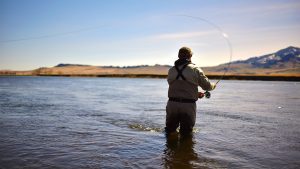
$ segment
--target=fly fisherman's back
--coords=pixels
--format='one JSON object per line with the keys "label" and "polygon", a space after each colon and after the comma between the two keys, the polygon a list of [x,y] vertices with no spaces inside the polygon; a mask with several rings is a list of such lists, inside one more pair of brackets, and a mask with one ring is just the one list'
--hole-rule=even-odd
{"label": "fly fisherman's back", "polygon": [[193,54],[190,48],[186,47],[182,47],[179,51],[178,56],[179,59],[175,61],[175,63],[173,67],[169,69],[168,76],[167,80],[169,85],[168,95],[169,99],[166,109],[166,128],[165,126],[166,135],[176,131],[176,130],[180,125],[180,133],[183,135],[187,135],[191,133],[195,124],[196,114],[196,102],[199,96],[198,91],[198,85],[204,90],[209,91],[215,89],[215,84],[210,82],[208,78],[204,74],[204,73],[201,69],[191,62],[191,58]]}

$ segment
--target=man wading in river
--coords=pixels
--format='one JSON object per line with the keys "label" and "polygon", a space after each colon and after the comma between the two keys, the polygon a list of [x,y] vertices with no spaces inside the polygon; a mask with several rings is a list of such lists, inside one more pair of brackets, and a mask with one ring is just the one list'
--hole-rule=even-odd
{"label": "man wading in river", "polygon": [[169,70],[167,79],[169,84],[168,96],[169,98],[166,109],[166,129],[165,127],[166,134],[170,134],[176,131],[180,124],[180,135],[187,135],[191,133],[195,124],[196,114],[196,102],[199,96],[198,90],[198,86],[207,91],[213,90],[216,86],[215,84],[210,82],[201,69],[191,62],[192,52],[190,48],[186,47],[182,47],[179,51],[178,55],[179,59],[175,61],[175,65]]}

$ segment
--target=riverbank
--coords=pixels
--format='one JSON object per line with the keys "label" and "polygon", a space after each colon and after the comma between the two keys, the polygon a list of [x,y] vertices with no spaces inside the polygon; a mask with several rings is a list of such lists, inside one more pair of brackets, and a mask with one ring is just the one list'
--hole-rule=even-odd
{"label": "riverbank", "polygon": [[[221,78],[225,80],[250,80],[269,81],[300,81],[300,74],[299,76],[287,75],[224,75],[226,76],[218,75],[208,75],[206,76],[210,79],[221,79]],[[7,76],[42,76],[69,77],[109,77],[128,78],[167,78],[167,75],[159,74],[97,74],[89,74],[49,74],[29,75],[19,75],[10,74],[6,75],[0,75],[0,77]]]}

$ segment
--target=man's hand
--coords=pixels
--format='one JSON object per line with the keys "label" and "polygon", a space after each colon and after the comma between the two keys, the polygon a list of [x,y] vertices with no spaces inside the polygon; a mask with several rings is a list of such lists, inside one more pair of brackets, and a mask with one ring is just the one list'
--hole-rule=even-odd
{"label": "man's hand", "polygon": [[198,94],[198,98],[200,98],[200,99],[204,97],[206,95],[204,93],[200,92]]}
{"label": "man's hand", "polygon": [[217,84],[216,83],[212,83],[212,90],[216,88]]}

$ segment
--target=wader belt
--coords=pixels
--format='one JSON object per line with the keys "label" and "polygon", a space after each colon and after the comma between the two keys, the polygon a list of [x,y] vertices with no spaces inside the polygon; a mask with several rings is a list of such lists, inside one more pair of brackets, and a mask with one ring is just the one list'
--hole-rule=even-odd
{"label": "wader belt", "polygon": [[178,79],[179,79],[180,76],[183,80],[187,80],[186,79],[183,75],[182,73],[185,68],[186,68],[188,64],[185,64],[180,70],[176,65],[175,67],[178,73],[177,77],[175,78]]}
{"label": "wader belt", "polygon": [[197,100],[190,99],[176,98],[170,97],[169,100],[170,101],[184,103],[195,103],[196,101]]}

